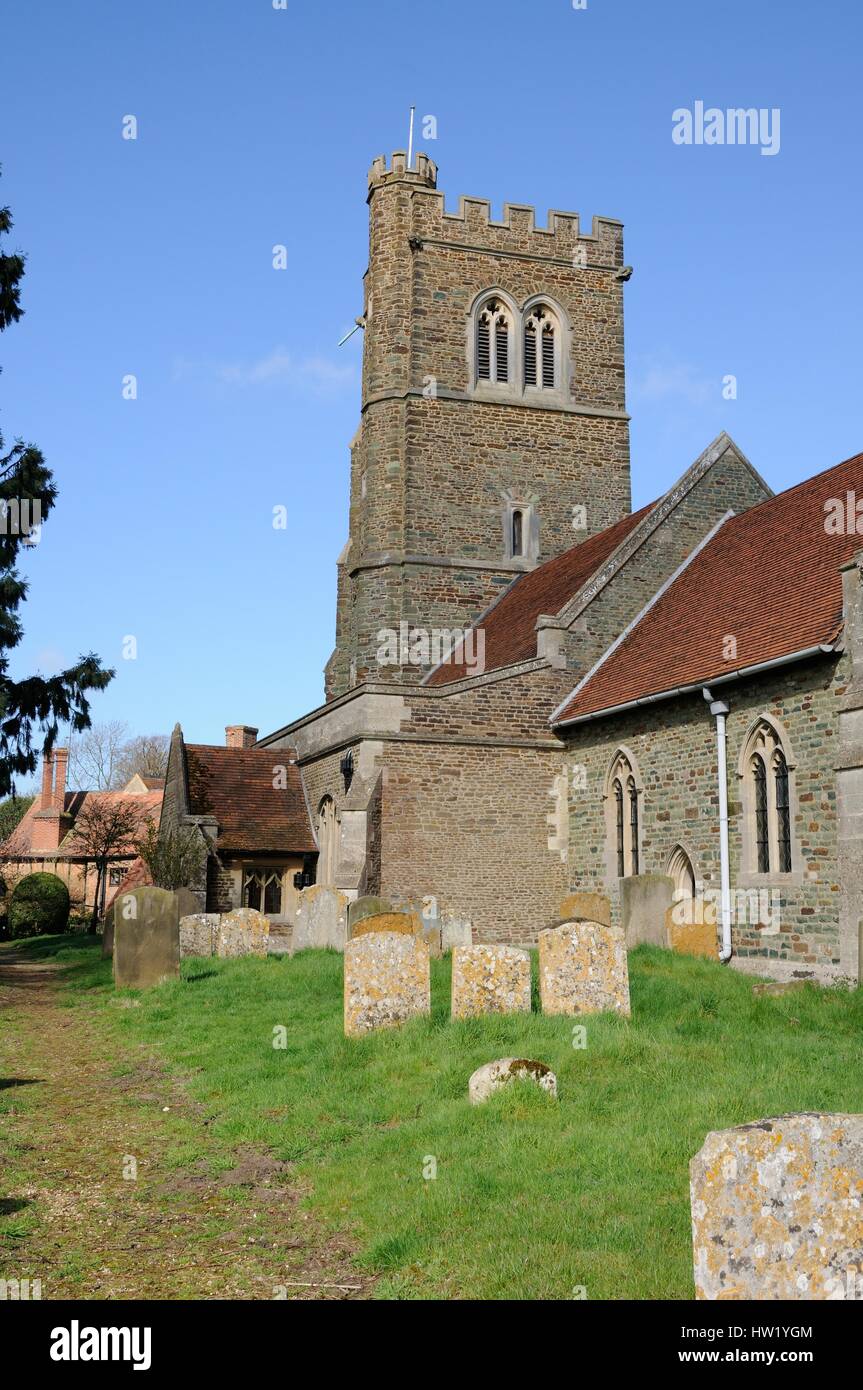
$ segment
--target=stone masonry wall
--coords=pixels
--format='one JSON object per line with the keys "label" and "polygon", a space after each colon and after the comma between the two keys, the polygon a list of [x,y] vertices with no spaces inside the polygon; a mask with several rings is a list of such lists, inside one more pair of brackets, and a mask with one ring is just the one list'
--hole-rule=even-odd
{"label": "stone masonry wall", "polygon": [[[733,924],[734,963],[785,978],[810,975],[826,978],[840,974],[836,778],[838,723],[837,698],[848,679],[847,660],[825,660],[791,666],[747,681],[716,686],[712,692],[731,706],[727,722],[731,893],[742,887],[776,888],[780,896],[780,932],[766,937],[751,923]],[[673,850],[680,843],[690,856],[697,880],[718,893],[720,880],[716,740],[715,721],[700,694],[667,701],[572,728],[567,741],[571,788],[573,766],[581,769],[570,792],[570,888],[610,892],[614,921],[620,922],[619,882],[611,855],[603,801],[607,775],[618,748],[631,752],[644,791],[640,803],[643,837],[640,868],[643,873],[664,873]],[[787,735],[788,763],[797,762],[792,774],[792,829],[799,848],[799,873],[742,877],[741,861],[744,820],[738,761],[752,724],[762,713],[774,717]]]}

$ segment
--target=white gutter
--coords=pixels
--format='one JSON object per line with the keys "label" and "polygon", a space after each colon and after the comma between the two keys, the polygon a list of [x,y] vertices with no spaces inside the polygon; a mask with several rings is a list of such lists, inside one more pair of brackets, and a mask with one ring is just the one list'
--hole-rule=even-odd
{"label": "white gutter", "polygon": [[[704,688],[704,679],[674,687],[626,702],[555,722],[555,727],[567,727],[599,719],[682,695],[694,693]],[[774,659],[744,667],[710,678],[711,685],[722,684],[754,675],[822,654],[833,654],[841,649],[839,641],[832,643],[821,643]],[[569,704],[576,695],[574,691],[563,704]]]}
{"label": "white gutter", "polygon": [[726,964],[732,956],[730,884],[729,827],[727,785],[727,752],[726,723],[729,707],[725,702],[714,700],[709,688],[703,687],[702,694],[710,706],[710,713],[716,718],[720,835],[720,880],[721,902],[722,946],[719,959]]}

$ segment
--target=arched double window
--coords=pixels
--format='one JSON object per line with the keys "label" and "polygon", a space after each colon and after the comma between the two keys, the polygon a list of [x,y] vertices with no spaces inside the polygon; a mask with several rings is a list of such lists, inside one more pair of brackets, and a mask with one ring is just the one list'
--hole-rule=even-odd
{"label": "arched double window", "polygon": [[555,308],[548,299],[537,297],[520,308],[512,298],[501,291],[489,291],[477,299],[472,313],[471,332],[471,380],[474,387],[501,387],[509,398],[521,398],[541,394],[562,396],[565,384],[563,345],[564,341],[564,310]]}
{"label": "arched double window", "polygon": [[743,830],[743,870],[761,875],[791,873],[793,868],[792,791],[791,763],[780,731],[770,719],[760,718],[750,732],[744,746],[739,769],[743,782],[744,825]]}
{"label": "arched double window", "polygon": [[616,756],[609,774],[606,796],[608,811],[609,857],[618,878],[636,875],[640,872],[641,807],[640,802],[641,795],[635,769],[629,755],[621,750]]}

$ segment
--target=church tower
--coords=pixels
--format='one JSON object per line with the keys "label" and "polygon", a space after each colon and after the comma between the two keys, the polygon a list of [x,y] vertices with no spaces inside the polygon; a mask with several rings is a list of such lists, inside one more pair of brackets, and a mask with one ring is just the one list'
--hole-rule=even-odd
{"label": "church tower", "polygon": [[619,520],[630,511],[629,441],[624,382],[622,223],[595,216],[590,234],[581,232],[578,214],[551,211],[545,227],[537,226],[533,207],[505,204],[501,221],[493,221],[488,201],[462,197],[457,213],[446,213],[434,162],[421,152],[410,170],[401,152],[375,160],[369,173],[370,255],[365,280],[361,423],[352,445],[349,540],[339,560],[336,648],[325,670],[328,700],[365,680],[419,681],[429,667],[382,658],[387,633],[462,629],[481,615],[515,577]]}

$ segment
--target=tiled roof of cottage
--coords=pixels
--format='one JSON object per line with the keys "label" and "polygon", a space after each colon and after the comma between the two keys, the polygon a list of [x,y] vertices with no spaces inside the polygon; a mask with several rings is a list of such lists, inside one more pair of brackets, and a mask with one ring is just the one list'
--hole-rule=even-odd
{"label": "tiled roof of cottage", "polygon": [[112,853],[112,859],[130,856],[135,853],[135,842],[144,831],[148,818],[157,822],[163,796],[163,790],[156,790],[143,794],[132,794],[119,791],[69,791],[64,794],[64,815],[71,818],[73,822],[56,850],[31,849],[31,842],[34,818],[40,813],[40,798],[38,794],[18,825],[1,847],[3,858],[24,858],[31,856],[42,859],[56,856],[81,859],[86,857],[83,847],[74,835],[74,824],[85,806],[95,800],[135,805],[140,810],[140,828]]}
{"label": "tiled roof of cottage", "polygon": [[[556,614],[601,566],[656,503],[652,503],[516,579],[486,615],[473,626],[485,633],[485,672],[536,657],[537,647],[536,620],[542,614]],[[439,666],[425,682],[429,686],[445,685],[475,673],[461,660]]]}
{"label": "tiled roof of cottage", "polygon": [[[843,606],[841,569],[863,545],[852,523],[836,535],[825,524],[833,502],[846,506],[846,493],[863,498],[863,455],[858,455],[724,522],[702,549],[697,551],[672,584],[645,611],[625,637],[587,675],[552,722],[559,724],[691,685],[706,684],[720,676],[836,641],[841,629]],[[737,642],[733,655],[726,655],[730,636]]]}
{"label": "tiled roof of cottage", "polygon": [[[185,744],[190,814],[215,816],[219,824],[217,849],[259,853],[276,852],[306,853],[316,851],[295,751],[287,749],[250,749],[205,745]],[[286,770],[285,789],[273,787],[280,767]]]}

